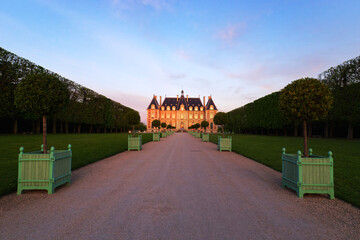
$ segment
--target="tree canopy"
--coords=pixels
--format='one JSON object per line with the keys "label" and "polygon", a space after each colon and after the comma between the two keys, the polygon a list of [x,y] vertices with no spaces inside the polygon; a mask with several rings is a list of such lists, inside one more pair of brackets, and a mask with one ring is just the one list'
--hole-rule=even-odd
{"label": "tree canopy", "polygon": [[133,132],[133,136],[135,136],[135,125],[139,124],[140,122],[140,116],[138,112],[136,111],[129,111],[126,116],[127,121],[129,125],[132,125],[133,129],[132,134]]}
{"label": "tree canopy", "polygon": [[228,121],[228,115],[226,113],[222,112],[218,112],[214,117],[214,119],[213,120],[216,125],[220,125],[222,126],[223,138],[224,136],[224,126]]}

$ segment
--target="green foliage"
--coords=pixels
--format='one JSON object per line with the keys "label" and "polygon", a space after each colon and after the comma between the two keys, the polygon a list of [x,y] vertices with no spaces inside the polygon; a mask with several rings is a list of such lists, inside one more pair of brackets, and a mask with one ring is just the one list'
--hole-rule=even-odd
{"label": "green foliage", "polygon": [[333,116],[333,119],[340,121],[360,122],[360,82],[353,84],[340,88],[338,88],[333,91],[334,97],[334,107],[332,112]]}
{"label": "green foliage", "polygon": [[204,130],[209,126],[209,122],[205,120],[201,122],[201,127],[205,129]]}
{"label": "green foliage", "polygon": [[199,129],[201,125],[198,123],[194,124],[193,126],[197,131],[198,127]]}
{"label": "green foliage", "polygon": [[153,120],[152,123],[152,127],[159,128],[161,123],[160,122],[160,121],[156,119],[157,120]]}
{"label": "green foliage", "polygon": [[225,125],[228,121],[228,117],[226,113],[222,112],[219,112],[215,115],[213,120],[216,125]]}
{"label": "green foliage", "polygon": [[291,119],[304,121],[318,120],[322,118],[325,118],[329,111],[332,103],[333,102],[333,98],[329,88],[318,80],[313,78],[303,78],[298,80],[297,80],[288,85],[280,92],[279,103],[280,110],[283,114]]}
{"label": "green foliage", "polygon": [[164,122],[162,123],[161,124],[161,128],[165,129],[167,126],[168,125]]}

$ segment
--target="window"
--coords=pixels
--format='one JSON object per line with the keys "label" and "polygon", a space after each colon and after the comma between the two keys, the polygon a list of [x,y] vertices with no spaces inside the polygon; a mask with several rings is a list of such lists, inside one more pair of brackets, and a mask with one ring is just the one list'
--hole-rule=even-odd
{"label": "window", "polygon": [[189,114],[189,118],[192,119],[192,114]]}
{"label": "window", "polygon": [[183,103],[180,107],[180,110],[184,110],[184,106]]}
{"label": "window", "polygon": [[195,114],[195,119],[198,119],[198,114]]}
{"label": "window", "polygon": [[191,110],[193,109],[190,105],[189,110],[189,111],[193,111]]}
{"label": "window", "polygon": [[166,110],[170,110],[170,106],[167,106]]}
{"label": "window", "polygon": [[210,113],[210,118],[213,118],[214,116],[214,114],[212,113]]}
{"label": "window", "polygon": [[214,106],[212,105],[210,105],[210,110],[213,110],[214,108]]}
{"label": "window", "polygon": [[198,111],[198,107],[196,105],[195,110],[196,111]]}
{"label": "window", "polygon": [[170,114],[168,112],[167,117],[168,118],[170,118]]}
{"label": "window", "polygon": [[175,118],[175,114],[172,114],[172,118]]}
{"label": "window", "polygon": [[161,118],[164,118],[164,114],[161,114]]}
{"label": "window", "polygon": [[203,119],[203,114],[200,114],[200,119]]}
{"label": "window", "polygon": [[164,110],[165,109],[163,105],[161,108],[161,110]]}
{"label": "window", "polygon": [[183,113],[182,115],[181,113],[181,119],[185,118],[184,117]]}
{"label": "window", "polygon": [[213,123],[210,123],[210,129],[213,129]]}
{"label": "window", "polygon": [[203,111],[203,107],[200,107],[200,111]]}
{"label": "window", "polygon": [[153,103],[151,106],[151,109],[155,109],[155,105]]}
{"label": "window", "polygon": [[172,110],[175,111],[175,106],[174,107],[173,105]]}
{"label": "window", "polygon": [[154,113],[151,113],[151,118],[154,118]]}

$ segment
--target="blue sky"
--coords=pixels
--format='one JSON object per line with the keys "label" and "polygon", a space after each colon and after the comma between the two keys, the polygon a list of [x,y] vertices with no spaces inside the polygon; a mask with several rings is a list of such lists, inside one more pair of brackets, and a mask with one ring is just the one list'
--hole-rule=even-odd
{"label": "blue sky", "polygon": [[19,0],[6,1],[2,0],[0,6],[0,46],[110,98],[138,110],[145,122],[146,109],[153,95],[176,96],[182,89],[190,96],[195,97],[212,95],[219,110],[226,112],[275,91],[279,90],[292,81],[302,77],[315,77],[324,70],[360,55],[360,0],[295,0],[209,1],[195,0],[191,1],[169,0],[104,0],[100,1],[84,0],[69,1],[59,0]]}

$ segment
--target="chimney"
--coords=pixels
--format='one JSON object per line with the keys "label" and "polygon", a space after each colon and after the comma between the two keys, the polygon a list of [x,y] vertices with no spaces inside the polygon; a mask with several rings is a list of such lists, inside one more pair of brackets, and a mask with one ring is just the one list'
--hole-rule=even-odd
{"label": "chimney", "polygon": [[160,96],[160,107],[162,104],[162,96]]}
{"label": "chimney", "polygon": [[203,104],[205,108],[205,95],[203,98]]}
{"label": "chimney", "polygon": [[177,94],[177,102],[178,100],[179,94],[178,96]]}
{"label": "chimney", "polygon": [[210,100],[211,96],[208,96],[208,100]]}
{"label": "chimney", "polygon": [[188,103],[188,95],[186,95],[187,101]]}
{"label": "chimney", "polygon": [[157,99],[157,97],[158,96],[154,95],[154,98]]}

